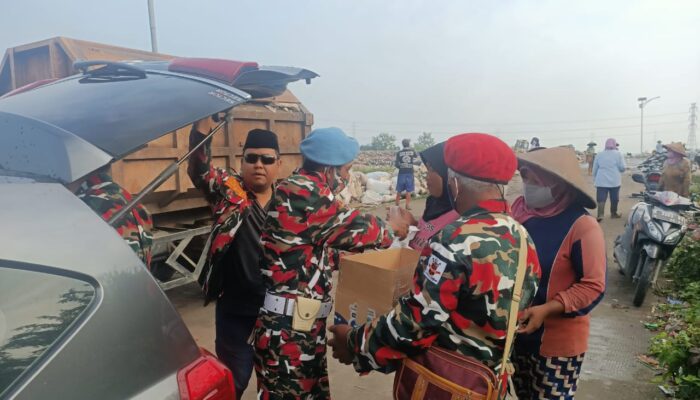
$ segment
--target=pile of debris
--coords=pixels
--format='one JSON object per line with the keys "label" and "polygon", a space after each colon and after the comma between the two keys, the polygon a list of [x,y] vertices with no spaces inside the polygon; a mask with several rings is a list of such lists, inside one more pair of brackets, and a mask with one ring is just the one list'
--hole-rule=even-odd
{"label": "pile of debris", "polygon": [[[349,202],[358,202],[364,205],[377,205],[395,200],[398,171],[391,173],[384,171],[377,171],[365,173],[357,171],[352,171],[348,187],[340,194],[344,201]],[[414,176],[415,188],[414,195],[427,195],[427,190],[426,180],[427,174],[426,167],[422,165],[415,168]]]}
{"label": "pile of debris", "polygon": [[361,151],[354,163],[355,166],[364,168],[369,167],[393,167],[396,155],[396,151],[392,150],[369,150],[365,151]]}
{"label": "pile of debris", "polygon": [[[368,151],[361,151],[354,163],[350,181],[347,188],[341,193],[341,197],[345,202],[360,203],[364,206],[371,206],[395,200],[398,171],[394,166],[396,152],[392,150],[372,150]],[[427,187],[426,183],[427,171],[424,165],[419,165],[414,167],[415,190],[414,195],[427,195]]]}

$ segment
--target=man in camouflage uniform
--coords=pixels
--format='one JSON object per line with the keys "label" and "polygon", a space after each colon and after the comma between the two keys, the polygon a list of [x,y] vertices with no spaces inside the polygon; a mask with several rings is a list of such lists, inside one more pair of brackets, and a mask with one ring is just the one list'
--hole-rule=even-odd
{"label": "man in camouflage uniform", "polygon": [[[115,213],[131,201],[132,197],[130,193],[114,182],[107,168],[103,168],[80,180],[67,185],[71,191],[107,222]],[[153,223],[150,215],[144,206],[137,204],[131,211],[119,220],[117,226],[114,227],[117,231],[148,268],[150,269]]]}
{"label": "man in camouflage uniform", "polygon": [[343,363],[353,363],[358,372],[380,371],[391,372],[398,366],[401,359],[415,355],[434,345],[472,357],[497,370],[502,357],[507,328],[507,318],[517,269],[520,240],[527,240],[529,245],[521,309],[525,309],[534,298],[540,275],[540,267],[532,240],[520,236],[517,222],[508,215],[509,209],[503,197],[502,186],[512,178],[517,164],[513,151],[504,143],[493,136],[482,134],[464,134],[448,139],[445,150],[446,163],[449,168],[449,187],[456,209],[461,216],[432,238],[429,245],[424,249],[415,273],[413,293],[401,298],[395,309],[367,324],[352,328],[341,324],[330,329],[335,335],[330,342],[335,356]]}
{"label": "man in camouflage uniform", "polygon": [[[358,251],[390,246],[393,232],[379,219],[369,214],[365,215],[344,205],[337,196],[348,180],[350,165],[359,151],[358,143],[336,127],[314,130],[301,144],[301,151],[305,159],[303,167],[292,176],[279,183],[272,200],[261,239],[264,248],[261,266],[265,286],[268,292],[253,337],[256,354],[255,362],[259,399],[330,399],[326,355],[326,319],[332,305],[331,291],[332,272],[338,261],[338,251]],[[322,306],[309,333],[292,329],[293,313],[298,297],[321,300]],[[406,224],[394,227],[398,235],[405,234]],[[274,304],[282,304],[275,310]]]}
{"label": "man in camouflage uniform", "polygon": [[[240,172],[215,167],[212,162],[210,141],[201,146],[191,157],[188,166],[188,173],[195,186],[202,191],[212,208],[215,220],[211,235],[211,244],[206,265],[199,279],[205,294],[205,303],[216,299],[216,354],[233,373],[237,399],[241,397],[252,375],[254,350],[248,341],[263,302],[265,292],[260,271],[260,235],[280,167],[279,146],[276,134],[268,130],[254,129],[248,133],[244,144]],[[216,125],[214,118],[206,118],[195,123],[190,134],[190,148],[197,146]]]}

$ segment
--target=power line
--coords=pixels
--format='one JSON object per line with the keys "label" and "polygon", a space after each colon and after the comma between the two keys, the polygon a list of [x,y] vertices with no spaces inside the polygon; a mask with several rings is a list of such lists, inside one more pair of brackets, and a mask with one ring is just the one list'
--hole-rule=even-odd
{"label": "power line", "polygon": [[[606,138],[610,135],[589,135],[585,136],[566,136],[559,139],[561,140],[565,139],[568,140],[590,140],[595,139]],[[632,132],[628,133],[616,133],[613,135],[617,138],[622,137],[627,137],[638,136],[639,132]],[[446,136],[453,135],[452,133],[441,133],[436,136]],[[498,136],[501,134],[497,135]],[[507,135],[510,136],[512,135]]]}
{"label": "power line", "polygon": [[[625,129],[626,128],[636,128],[639,126],[635,124],[636,125],[620,125],[616,126],[596,127],[587,127],[579,128],[563,129],[541,130],[542,129],[532,130],[526,130],[509,133],[503,133],[514,135],[514,134],[533,133],[552,133],[571,132],[575,132],[595,130]],[[645,124],[649,126],[674,125],[683,123],[685,122],[665,122],[661,123],[657,123]]]}
{"label": "power line", "polygon": [[[527,122],[490,123],[447,122],[435,122],[417,121],[411,122],[403,121],[399,122],[381,121],[368,121],[348,120],[318,117],[317,115],[316,120],[329,121],[337,123],[356,123],[364,125],[400,125],[423,126],[463,126],[467,125],[490,126],[536,125],[565,124],[605,121],[626,120],[636,120],[639,116],[602,118],[595,119],[577,120],[544,121],[536,122],[531,121]],[[686,115],[686,112],[677,112],[675,113],[664,113],[660,114],[646,115],[645,118],[655,118],[669,116]]]}
{"label": "power line", "polygon": [[[563,129],[550,129],[546,130],[538,129],[527,130],[507,131],[499,131],[499,135],[515,135],[528,134],[559,133],[589,131],[603,130],[620,129],[639,128],[638,123],[633,125],[602,126],[596,127],[587,127]],[[381,129],[376,130],[368,128],[366,129],[356,129],[356,126],[353,126],[356,132],[368,133],[373,135],[378,133],[381,131],[386,131],[390,133],[419,133],[425,129],[419,128],[411,130]],[[650,123],[644,125],[651,126],[665,126],[685,124],[687,123],[684,121],[677,121],[673,122],[668,122]],[[431,132],[438,134],[451,134],[458,133],[460,132],[436,131]]]}

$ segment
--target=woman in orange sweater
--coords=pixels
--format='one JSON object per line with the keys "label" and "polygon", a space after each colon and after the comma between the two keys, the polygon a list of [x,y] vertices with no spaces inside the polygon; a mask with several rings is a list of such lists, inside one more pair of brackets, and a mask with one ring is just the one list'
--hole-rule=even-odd
{"label": "woman in orange sweater", "polygon": [[515,200],[512,206],[513,217],[525,227],[535,243],[542,270],[542,279],[533,305],[523,313],[513,359],[516,369],[514,380],[519,399],[574,399],[581,366],[588,343],[590,317],[589,312],[603,299],[606,279],[606,254],[603,233],[595,218],[589,215],[585,208],[595,209],[595,199],[589,194],[574,152],[567,148],[559,147],[539,150],[519,155],[519,169],[523,182],[524,195]]}

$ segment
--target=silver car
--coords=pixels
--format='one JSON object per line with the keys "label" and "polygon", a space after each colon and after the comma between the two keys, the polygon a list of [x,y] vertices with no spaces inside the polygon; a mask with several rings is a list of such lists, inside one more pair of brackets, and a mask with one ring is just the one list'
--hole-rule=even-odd
{"label": "silver car", "polygon": [[0,99],[0,302],[0,399],[233,399],[235,394],[231,372],[213,356],[198,348],[187,327],[149,272],[115,230],[63,186],[124,156],[161,135],[187,125],[203,117],[224,111],[251,98],[268,96],[284,92],[287,82],[316,77],[310,71],[287,68],[249,68],[234,76],[220,73],[228,64],[218,59],[208,72],[206,63],[177,60],[180,69],[176,71],[167,62],[135,64],[92,62],[77,65],[84,73]]}
{"label": "silver car", "polygon": [[0,249],[0,398],[33,399],[179,399],[234,399],[232,374],[216,359],[200,350],[178,314],[139,259],[117,233],[61,184],[0,174]]}

